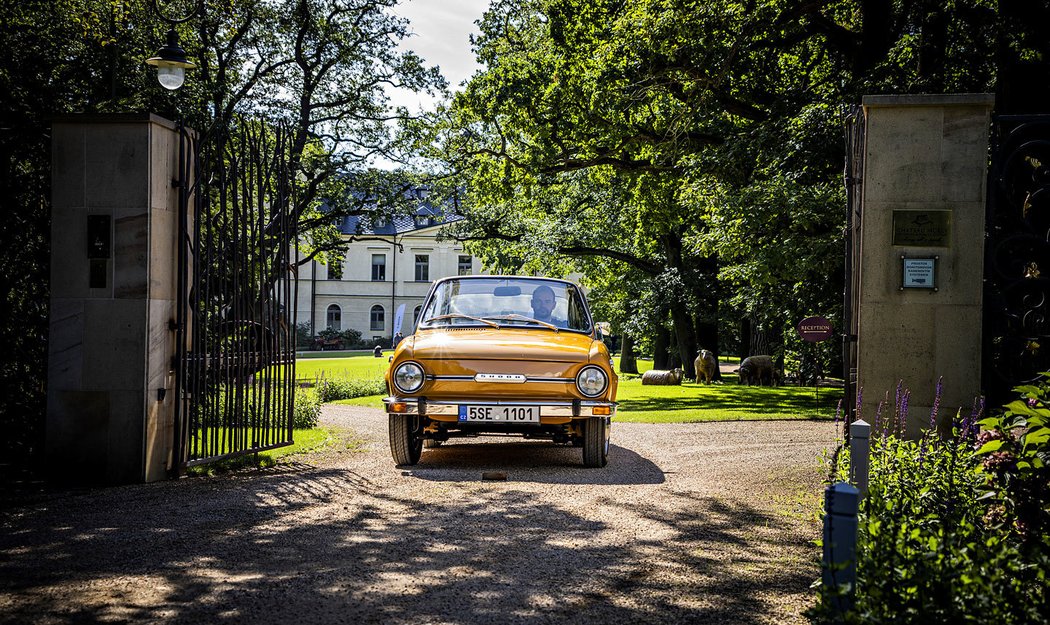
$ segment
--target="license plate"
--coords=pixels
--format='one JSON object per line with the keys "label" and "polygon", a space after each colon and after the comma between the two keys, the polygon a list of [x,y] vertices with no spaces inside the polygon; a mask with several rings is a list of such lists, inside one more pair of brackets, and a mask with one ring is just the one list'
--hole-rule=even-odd
{"label": "license plate", "polygon": [[539,406],[488,406],[460,405],[459,410],[459,422],[495,422],[524,423],[539,423]]}

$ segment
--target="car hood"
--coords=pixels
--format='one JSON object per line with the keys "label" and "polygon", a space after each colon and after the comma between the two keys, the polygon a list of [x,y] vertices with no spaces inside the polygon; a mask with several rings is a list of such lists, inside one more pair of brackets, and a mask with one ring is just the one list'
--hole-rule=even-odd
{"label": "car hood", "polygon": [[483,360],[538,361],[576,363],[586,362],[597,356],[599,343],[589,335],[566,331],[512,328],[456,328],[445,330],[432,330],[416,333],[405,346],[405,357],[420,360]]}

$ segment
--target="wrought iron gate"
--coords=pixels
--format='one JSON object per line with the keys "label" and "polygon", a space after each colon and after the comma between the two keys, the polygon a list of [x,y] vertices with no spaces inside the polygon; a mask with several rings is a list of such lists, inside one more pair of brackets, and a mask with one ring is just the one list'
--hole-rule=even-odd
{"label": "wrought iron gate", "polygon": [[992,159],[989,177],[983,335],[984,341],[983,385],[990,405],[999,405],[1008,401],[1012,387],[1036,380],[1041,372],[1050,371],[1050,115],[1002,116],[994,118],[992,133]]}
{"label": "wrought iron gate", "polygon": [[844,112],[844,134],[846,153],[844,172],[844,182],[846,189],[846,226],[844,234],[845,244],[843,322],[842,349],[844,389],[843,408],[845,412],[844,428],[848,436],[848,424],[852,422],[855,411],[857,376],[857,351],[858,319],[856,313],[859,307],[859,273],[855,271],[859,258],[859,248],[862,198],[860,192],[862,183],[865,147],[865,121],[863,108],[857,104],[846,108]]}
{"label": "wrought iron gate", "polygon": [[202,140],[186,128],[180,128],[180,220],[176,326],[177,343],[176,366],[175,449],[176,469],[292,444],[295,382],[295,340],[294,329],[297,277],[291,254],[297,239],[297,223],[293,211],[294,175],[289,164],[287,130],[259,122],[239,118],[222,132]]}

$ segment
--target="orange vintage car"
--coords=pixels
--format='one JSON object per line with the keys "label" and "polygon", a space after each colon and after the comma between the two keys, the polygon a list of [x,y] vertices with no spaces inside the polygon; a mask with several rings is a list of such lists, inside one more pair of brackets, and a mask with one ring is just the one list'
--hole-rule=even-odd
{"label": "orange vintage car", "polygon": [[538,277],[460,276],[436,281],[425,301],[414,334],[400,341],[385,377],[390,395],[383,400],[389,417],[390,446],[395,463],[403,466],[418,463],[423,449],[435,447],[452,438],[500,434],[542,439],[582,447],[583,465],[600,468],[607,464],[611,419],[615,413],[617,380],[610,355],[591,318],[582,289],[570,282]]}

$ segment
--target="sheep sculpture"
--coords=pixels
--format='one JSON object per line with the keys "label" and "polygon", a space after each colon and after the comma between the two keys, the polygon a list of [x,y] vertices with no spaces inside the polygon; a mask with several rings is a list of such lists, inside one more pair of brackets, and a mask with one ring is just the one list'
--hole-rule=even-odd
{"label": "sheep sculpture", "polygon": [[767,386],[775,386],[778,380],[775,368],[771,356],[767,355],[756,355],[745,358],[742,362],[738,370],[739,378],[741,384]]}
{"label": "sheep sculpture", "polygon": [[680,385],[683,378],[683,371],[677,368],[672,370],[650,370],[645,372],[642,376],[642,385]]}
{"label": "sheep sculpture", "polygon": [[718,365],[717,360],[711,351],[705,349],[700,351],[694,362],[694,366],[696,373],[696,381],[699,383],[702,379],[704,383],[711,383],[714,379],[718,370]]}

